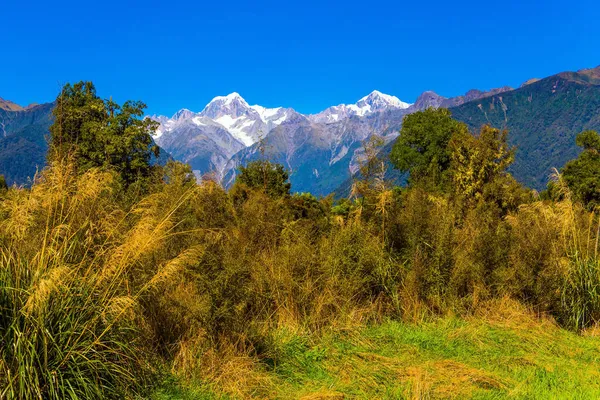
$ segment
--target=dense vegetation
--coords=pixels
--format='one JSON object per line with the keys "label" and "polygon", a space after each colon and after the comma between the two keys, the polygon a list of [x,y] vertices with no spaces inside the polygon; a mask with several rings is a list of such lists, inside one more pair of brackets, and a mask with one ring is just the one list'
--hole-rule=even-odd
{"label": "dense vegetation", "polygon": [[452,108],[453,117],[467,124],[470,129],[477,130],[485,123],[500,129],[508,129],[510,133],[509,142],[518,147],[515,157],[515,162],[510,168],[510,172],[522,183],[538,190],[543,189],[553,171],[578,155],[579,149],[575,144],[575,135],[587,130],[600,130],[600,85],[597,79],[592,79],[581,71],[577,73],[563,73],[536,81],[515,90],[474,101]]}
{"label": "dense vegetation", "polygon": [[[558,175],[547,201],[517,183],[506,171],[514,156],[505,132],[486,126],[474,137],[445,110],[430,110],[407,117],[391,161],[411,175],[407,188],[392,187],[384,180],[386,161],[378,158],[378,140],[366,143],[360,179],[354,183],[351,197],[334,203],[332,199],[290,193],[285,169],[264,160],[246,165],[229,192],[210,180],[197,183],[189,167],[173,161],[164,166],[150,166],[149,125],[135,118],[138,113],[97,98],[86,83],[67,87],[60,96],[66,107],[56,109],[54,132],[61,132],[47,168],[41,171],[31,189],[0,189],[0,398],[88,399],[145,397],[165,380],[210,387],[214,396],[277,397],[266,374],[273,373],[295,391],[308,378],[362,397],[445,396],[425,375],[451,371],[479,385],[468,394],[505,394],[509,389],[522,396],[558,394],[546,382],[570,380],[563,375],[548,378],[536,369],[485,372],[484,361],[467,354],[480,345],[496,356],[501,347],[492,320],[518,318],[559,340],[581,347],[581,366],[594,363],[594,341],[576,335],[592,331],[600,318],[600,259],[598,251],[600,220],[577,193],[578,183]],[[384,378],[410,367],[396,355],[406,345],[418,345],[429,353],[417,353],[414,359],[429,363],[395,386]],[[515,348],[506,349],[508,359],[531,363],[510,333]],[[335,369],[348,371],[348,385],[329,381]],[[378,368],[381,382],[364,381],[363,368]],[[544,387],[518,388],[519,379],[538,379]],[[595,378],[584,371],[572,379],[586,385]],[[455,360],[448,365],[434,362],[442,353]],[[597,134],[586,133],[584,143],[597,143]],[[566,355],[555,363],[560,372],[568,362]],[[581,395],[599,393],[593,386],[581,389]],[[360,393],[353,380],[374,391]],[[467,320],[472,328],[460,329],[462,318]],[[60,121],[74,121],[67,131]],[[540,358],[555,351],[541,349]]]}

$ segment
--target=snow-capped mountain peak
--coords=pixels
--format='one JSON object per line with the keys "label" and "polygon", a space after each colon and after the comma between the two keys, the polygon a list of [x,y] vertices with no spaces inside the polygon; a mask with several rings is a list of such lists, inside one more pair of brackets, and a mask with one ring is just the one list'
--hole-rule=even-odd
{"label": "snow-capped mountain peak", "polygon": [[403,102],[398,98],[394,96],[385,94],[375,90],[368,95],[360,99],[356,104],[356,105],[360,107],[364,107],[368,105],[372,111],[376,111],[387,108],[395,108],[404,109],[408,108],[410,104]]}
{"label": "snow-capped mountain peak", "polygon": [[226,96],[217,96],[211,100],[212,101],[208,104],[215,103],[219,103],[224,105],[228,105],[236,101],[240,102],[241,104],[248,105],[248,104],[240,94],[236,92],[232,92]]}
{"label": "snow-capped mountain peak", "polygon": [[200,114],[209,118],[216,119],[227,114],[233,118],[237,118],[248,113],[251,109],[248,104],[238,93],[234,92],[226,96],[218,96],[212,99],[205,107]]}
{"label": "snow-capped mountain peak", "polygon": [[217,96],[209,103],[201,113],[202,114],[212,118],[216,119],[224,115],[228,115],[233,118],[238,118],[242,115],[253,115],[255,111],[261,120],[265,123],[279,119],[278,117],[284,109],[281,107],[269,108],[258,105],[254,105],[250,106],[243,97],[236,92],[234,92],[226,96]]}
{"label": "snow-capped mountain peak", "polygon": [[192,118],[196,114],[189,110],[190,109],[183,108],[175,113],[171,119],[174,120],[179,120],[188,119]]}
{"label": "snow-capped mountain peak", "polygon": [[259,105],[252,105],[254,106],[250,106],[253,110],[257,111],[263,121],[267,121],[271,119],[272,119],[272,117],[277,115],[282,108],[282,107],[273,108],[269,108],[263,107]]}
{"label": "snow-capped mountain peak", "polygon": [[234,92],[228,95],[214,97],[204,108],[200,113],[195,113],[185,108],[180,110],[170,118],[163,116],[152,116],[151,118],[161,124],[154,135],[155,139],[160,142],[164,133],[176,131],[179,127],[184,125],[189,128],[190,124],[195,125],[197,130],[202,130],[215,125],[230,133],[234,138],[246,146],[250,146],[258,141],[260,137],[265,135],[271,130],[296,114],[292,109],[280,107],[269,108],[258,105],[250,106],[239,93]]}
{"label": "snow-capped mountain peak", "polygon": [[407,109],[410,105],[393,96],[382,93],[376,90],[360,99],[356,104],[341,104],[337,106],[330,107],[320,113],[312,115],[309,117],[313,122],[322,123],[330,123],[354,116],[364,116],[389,109]]}
{"label": "snow-capped mountain peak", "polygon": [[280,107],[274,108],[268,108],[257,105],[251,106],[237,93],[235,92],[225,96],[216,96],[198,115],[209,118],[221,125],[237,139],[247,146],[249,146],[257,142],[261,136],[265,135],[272,129],[285,121],[293,112],[293,110]]}

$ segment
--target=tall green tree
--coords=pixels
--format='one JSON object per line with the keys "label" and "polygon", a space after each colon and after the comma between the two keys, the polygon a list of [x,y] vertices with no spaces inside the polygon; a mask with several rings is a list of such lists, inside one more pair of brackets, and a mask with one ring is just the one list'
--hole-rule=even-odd
{"label": "tall green tree", "polygon": [[407,115],[404,119],[399,138],[395,142],[390,156],[392,164],[400,171],[409,173],[409,183],[425,182],[429,185],[440,188],[447,181],[451,160],[451,151],[448,145],[454,133],[468,133],[467,126],[451,118],[451,113],[446,109],[431,109]]}
{"label": "tall green tree", "polygon": [[563,169],[562,173],[564,180],[576,199],[582,202],[590,208],[600,206],[600,136],[597,132],[589,130],[581,133],[576,137],[576,144],[584,149],[577,159],[568,162]]}
{"label": "tall green tree", "polygon": [[149,177],[151,170],[150,160],[153,152],[158,157],[159,149],[153,142],[151,135],[159,124],[142,116],[146,105],[138,101],[127,101],[122,106],[110,99],[104,100],[99,97],[92,82],[79,82],[73,85],[69,84],[64,86],[57,98],[54,112],[54,122],[50,129],[51,136],[49,156],[49,161],[73,157],[81,173],[93,167],[109,167],[119,172],[125,183],[129,184],[140,178]]}
{"label": "tall green tree", "polygon": [[289,176],[283,165],[264,160],[257,160],[249,163],[245,166],[241,166],[239,170],[240,172],[236,180],[236,185],[243,185],[249,188],[261,190],[271,197],[276,198],[288,196],[291,188],[289,180]]}

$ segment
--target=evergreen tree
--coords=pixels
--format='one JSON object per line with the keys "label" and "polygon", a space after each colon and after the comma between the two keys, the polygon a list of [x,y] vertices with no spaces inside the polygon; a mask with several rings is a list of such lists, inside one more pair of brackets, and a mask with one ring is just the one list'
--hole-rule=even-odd
{"label": "evergreen tree", "polygon": [[99,97],[92,82],[80,82],[73,85],[66,84],[57,98],[54,112],[54,122],[50,129],[51,135],[49,161],[73,157],[81,173],[93,167],[109,167],[119,172],[125,183],[129,184],[140,178],[149,177],[151,169],[150,161],[152,152],[158,157],[159,148],[153,144],[151,134],[159,124],[149,119],[140,119],[146,107],[145,103],[128,101],[121,106],[110,99],[105,101]]}
{"label": "evergreen tree", "polygon": [[291,188],[289,181],[289,176],[283,165],[263,160],[249,162],[246,166],[240,166],[240,173],[236,180],[236,185],[241,184],[249,188],[262,190],[272,198],[276,198],[288,196]]}
{"label": "evergreen tree", "polygon": [[423,182],[431,186],[441,188],[447,180],[447,172],[450,166],[451,151],[448,145],[453,134],[461,132],[468,133],[466,125],[452,119],[450,111],[446,109],[429,109],[409,115],[404,118],[400,135],[393,147],[390,158],[393,165],[399,170],[410,174],[409,183]]}
{"label": "evergreen tree", "polygon": [[576,144],[584,149],[577,159],[568,162],[563,169],[562,173],[565,181],[576,199],[586,204],[590,209],[600,205],[600,135],[594,131],[586,131],[579,134],[576,138]]}

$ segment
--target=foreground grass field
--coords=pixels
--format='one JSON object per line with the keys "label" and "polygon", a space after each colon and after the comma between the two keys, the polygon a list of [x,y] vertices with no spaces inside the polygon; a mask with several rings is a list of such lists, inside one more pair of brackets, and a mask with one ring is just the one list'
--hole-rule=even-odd
{"label": "foreground grass field", "polygon": [[600,399],[600,340],[591,329],[580,336],[560,328],[548,320],[539,318],[521,309],[512,302],[501,301],[490,305],[471,317],[463,319],[449,317],[417,323],[387,322],[374,326],[354,329],[331,331],[316,340],[282,329],[275,338],[277,351],[272,358],[256,361],[231,358],[228,370],[212,382],[189,387],[172,383],[155,395],[155,399],[278,398],[285,399],[404,399],[470,398],[477,399]]}

